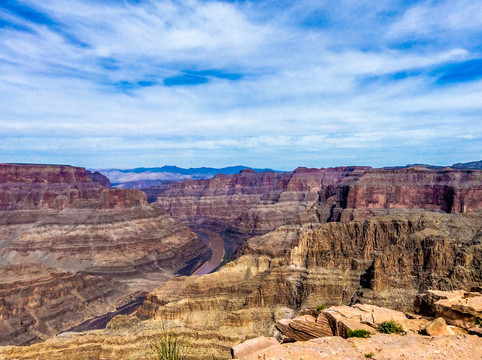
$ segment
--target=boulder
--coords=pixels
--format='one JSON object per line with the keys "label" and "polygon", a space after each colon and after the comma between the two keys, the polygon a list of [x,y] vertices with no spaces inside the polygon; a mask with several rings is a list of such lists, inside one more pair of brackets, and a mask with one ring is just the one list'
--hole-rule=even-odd
{"label": "boulder", "polygon": [[445,291],[429,290],[424,294],[418,295],[414,304],[415,310],[423,315],[429,316],[440,317],[444,318],[447,324],[458,326],[467,329],[472,328],[477,318],[482,318],[482,294],[478,292],[467,292],[462,290],[454,291]]}
{"label": "boulder", "polygon": [[454,335],[454,333],[451,329],[447,327],[447,325],[445,321],[441,316],[433,321],[430,322],[423,330],[423,332],[430,336],[449,335]]}
{"label": "boulder", "polygon": [[323,314],[319,314],[317,319],[310,315],[305,315],[296,317],[293,319],[283,319],[277,322],[276,326],[281,333],[291,340],[304,341],[320,337],[328,336],[332,336],[333,332],[327,319]]}
{"label": "boulder", "polygon": [[258,351],[264,350],[271,347],[276,346],[281,346],[276,339],[272,337],[256,337],[258,338],[251,339],[246,341],[231,348],[231,354],[233,359],[240,359],[248,356]]}

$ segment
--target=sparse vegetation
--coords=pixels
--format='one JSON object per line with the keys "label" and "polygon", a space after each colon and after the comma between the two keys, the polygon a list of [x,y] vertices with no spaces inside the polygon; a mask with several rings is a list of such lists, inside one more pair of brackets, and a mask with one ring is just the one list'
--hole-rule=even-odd
{"label": "sparse vegetation", "polygon": [[369,359],[373,358],[374,355],[373,352],[368,353],[364,354],[365,358]]}
{"label": "sparse vegetation", "polygon": [[378,331],[381,333],[390,334],[394,333],[401,334],[405,334],[405,332],[402,326],[396,322],[392,320],[390,321],[385,321],[378,325]]}
{"label": "sparse vegetation", "polygon": [[359,338],[368,338],[370,334],[370,332],[366,330],[362,329],[356,329],[352,330],[348,330],[347,333],[347,337],[350,338],[354,337]]}
{"label": "sparse vegetation", "polygon": [[478,317],[476,317],[475,320],[474,319],[476,325],[481,326],[482,326],[482,319]]}
{"label": "sparse vegetation", "polygon": [[326,309],[326,305],[323,303],[315,307],[316,312],[317,311],[321,311]]}
{"label": "sparse vegetation", "polygon": [[163,327],[160,338],[153,340],[150,344],[150,352],[153,356],[149,357],[153,360],[184,360],[188,349],[179,342],[177,334],[175,334],[167,330]]}

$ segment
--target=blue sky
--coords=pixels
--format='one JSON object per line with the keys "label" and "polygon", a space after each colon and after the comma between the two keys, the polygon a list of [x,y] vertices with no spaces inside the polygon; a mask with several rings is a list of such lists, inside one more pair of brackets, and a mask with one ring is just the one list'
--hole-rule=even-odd
{"label": "blue sky", "polygon": [[378,166],[429,163],[442,165],[482,159],[482,1],[366,1],[362,0],[316,1],[210,1],[18,0],[3,0],[0,4],[0,162],[62,163],[96,168],[177,165],[182,167],[244,165],[290,170],[298,166],[323,167],[354,164]]}

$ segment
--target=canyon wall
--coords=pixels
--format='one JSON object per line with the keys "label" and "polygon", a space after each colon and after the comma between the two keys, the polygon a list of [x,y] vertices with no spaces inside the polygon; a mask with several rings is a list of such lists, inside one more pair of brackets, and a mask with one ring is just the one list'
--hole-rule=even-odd
{"label": "canyon wall", "polygon": [[111,279],[69,272],[61,272],[55,269],[32,263],[0,266],[0,345],[23,345],[44,340],[71,326],[81,322],[85,319],[110,310],[117,305],[115,300],[128,294],[126,286]]}
{"label": "canyon wall", "polygon": [[468,289],[482,285],[480,266],[482,259],[482,234],[481,212],[450,214],[420,211],[411,213],[388,215],[356,220],[348,223],[331,223],[315,226],[284,225],[272,232],[249,239],[238,253],[238,258],[214,273],[206,275],[174,278],[149,294],[147,300],[136,315],[145,321],[126,328],[105,330],[76,335],[69,334],[29,347],[0,349],[6,358],[29,359],[41,352],[53,359],[66,359],[75,355],[94,358],[110,358],[114,354],[142,359],[142,348],[161,334],[165,325],[177,334],[182,341],[190,344],[192,359],[226,359],[230,357],[230,347],[253,337],[276,335],[275,324],[277,320],[292,317],[298,310],[324,304],[328,306],[361,302],[387,306],[402,310],[413,310],[413,301],[416,294],[427,289]]}
{"label": "canyon wall", "polygon": [[[150,293],[147,301],[139,312],[139,316],[168,320],[180,327],[182,332],[194,334],[201,331],[209,335],[214,343],[219,338],[227,342],[241,342],[241,338],[257,335],[275,334],[274,320],[303,308],[312,308],[320,304],[335,305],[363,302],[403,310],[413,310],[413,302],[416,294],[427,289],[469,289],[482,285],[480,266],[482,260],[480,212],[464,214],[444,214],[428,212],[415,212],[410,214],[391,215],[346,223],[328,223],[312,229],[291,225],[282,227],[265,235],[252,238],[239,250],[237,260],[226,265],[218,272],[197,278],[177,278]],[[218,358],[226,358],[228,349],[224,348],[207,353]],[[196,346],[202,347],[204,342],[200,341]]]}
{"label": "canyon wall", "polygon": [[388,214],[398,211],[425,210],[453,213],[475,211],[482,208],[482,171],[477,170],[429,169],[419,167],[393,170],[374,169],[367,167],[341,167],[325,169],[313,169],[299,168],[292,172],[281,173],[267,172],[257,173],[246,169],[237,175],[218,175],[211,179],[194,181],[190,180],[175,184],[161,190],[156,203],[171,215],[195,226],[206,227],[219,231],[226,230],[246,236],[259,235],[273,230],[283,224],[324,223],[330,221],[349,221],[353,219]]}
{"label": "canyon wall", "polygon": [[[88,317],[113,309],[117,299],[127,293],[149,290],[170,278],[191,259],[209,257],[209,250],[190,229],[171,217],[155,205],[149,205],[143,192],[133,189],[110,189],[108,180],[100,174],[93,174],[82,168],[68,166],[1,164],[0,172],[0,270],[6,274],[12,273],[13,279],[19,264],[31,264],[45,268],[52,268],[60,274],[54,276],[55,281],[33,276],[30,288],[38,286],[40,294],[65,286],[65,290],[59,290],[64,299],[48,317],[36,315],[51,308],[48,302],[40,303],[33,312],[29,306],[14,307],[14,298],[5,295],[10,291],[14,292],[18,284],[9,281],[4,284],[6,293],[0,295],[0,300],[7,304],[0,312],[0,317],[14,319],[6,322],[10,336],[6,336],[2,341],[36,341],[61,329],[65,326],[72,326]],[[107,305],[102,307],[85,305],[89,310],[82,310],[82,299],[89,304],[88,292],[99,294],[98,299]],[[25,327],[26,321],[16,322],[16,320],[30,317],[36,318],[34,325]],[[84,281],[85,288],[80,289],[70,283]],[[69,290],[76,294],[78,302],[70,301]],[[14,334],[25,330],[21,338]],[[28,267],[23,276],[28,280]]]}

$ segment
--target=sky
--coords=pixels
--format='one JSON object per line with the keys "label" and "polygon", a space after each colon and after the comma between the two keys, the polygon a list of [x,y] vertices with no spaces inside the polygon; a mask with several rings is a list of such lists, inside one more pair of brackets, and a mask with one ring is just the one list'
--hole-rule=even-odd
{"label": "sky", "polygon": [[432,1],[339,0],[335,1],[277,0],[255,1],[55,0],[1,0],[0,5],[0,162],[45,163],[68,164],[93,168],[124,168],[175,165],[185,167],[242,165],[288,170],[303,166],[319,168],[346,165],[368,165],[376,167],[420,163],[443,165],[482,159],[482,0]]}

